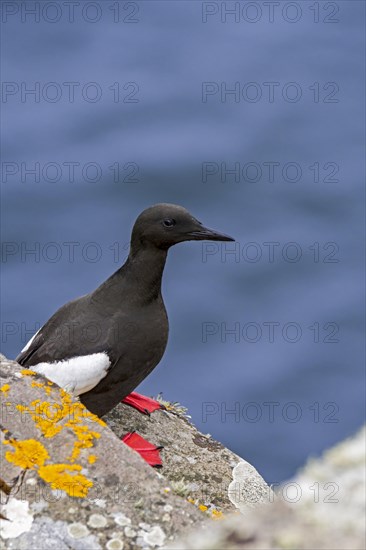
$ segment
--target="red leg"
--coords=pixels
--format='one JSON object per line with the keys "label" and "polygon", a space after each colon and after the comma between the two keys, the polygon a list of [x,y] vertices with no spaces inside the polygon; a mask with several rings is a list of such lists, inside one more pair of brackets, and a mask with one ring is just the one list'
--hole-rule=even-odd
{"label": "red leg", "polygon": [[122,400],[122,403],[129,405],[136,409],[140,412],[144,414],[148,415],[156,410],[161,409],[165,409],[164,405],[155,400],[137,393],[136,392],[132,392]]}
{"label": "red leg", "polygon": [[140,454],[141,457],[150,465],[154,467],[162,467],[162,461],[159,452],[163,447],[158,447],[152,444],[141,436],[135,432],[130,432],[125,435],[122,439],[123,442]]}

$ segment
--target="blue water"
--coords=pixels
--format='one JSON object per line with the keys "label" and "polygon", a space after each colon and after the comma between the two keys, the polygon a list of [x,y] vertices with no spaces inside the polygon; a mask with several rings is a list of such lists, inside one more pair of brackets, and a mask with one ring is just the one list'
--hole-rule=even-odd
{"label": "blue water", "polygon": [[[364,179],[364,2],[282,2],[271,15],[263,2],[241,2],[235,16],[224,12],[236,3],[166,2],[79,2],[73,20],[63,3],[14,2],[3,14],[2,71],[3,152],[2,157],[2,352],[13,358],[32,334],[62,303],[94,289],[125,260],[131,226],[137,214],[151,203],[168,202],[183,204],[204,224],[235,236],[237,244],[183,243],[170,251],[164,279],[164,296],[170,320],[170,341],[162,362],[139,389],[149,395],[160,393],[187,406],[195,424],[253,463],[270,483],[290,477],[306,460],[355,431],[364,420],[363,273],[364,225],[363,183]],[[25,12],[25,6],[40,11],[34,15]]]}

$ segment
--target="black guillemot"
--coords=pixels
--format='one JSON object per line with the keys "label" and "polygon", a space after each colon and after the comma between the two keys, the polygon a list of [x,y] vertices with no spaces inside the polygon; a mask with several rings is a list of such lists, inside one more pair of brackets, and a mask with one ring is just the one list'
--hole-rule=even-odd
{"label": "black guillemot", "polygon": [[[159,363],[165,351],[168,335],[168,320],[161,292],[162,276],[169,248],[177,243],[193,240],[234,241],[231,237],[205,227],[183,207],[164,203],[149,207],[139,215],[133,227],[129,255],[123,266],[92,292],[65,304],[47,321],[28,343],[16,359],[22,365],[44,376],[79,398],[92,413],[102,417],[122,401],[147,414],[161,407],[159,402],[132,392]],[[160,457],[151,453],[152,446],[137,435],[129,433],[123,439],[144,456],[143,448],[148,451],[149,463],[156,466],[161,465]]]}

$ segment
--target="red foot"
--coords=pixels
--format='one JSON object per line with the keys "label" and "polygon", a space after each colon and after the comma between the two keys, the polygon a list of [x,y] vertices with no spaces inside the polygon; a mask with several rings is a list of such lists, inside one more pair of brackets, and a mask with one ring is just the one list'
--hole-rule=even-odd
{"label": "red foot", "polygon": [[141,436],[135,432],[130,432],[125,435],[122,439],[123,442],[140,454],[141,457],[150,465],[154,467],[162,467],[162,461],[159,452],[163,447],[158,447],[152,444]]}
{"label": "red foot", "polygon": [[161,409],[165,409],[164,405],[155,400],[137,393],[136,392],[132,392],[122,400],[122,403],[129,405],[136,409],[140,412],[144,414],[148,415],[156,410]]}

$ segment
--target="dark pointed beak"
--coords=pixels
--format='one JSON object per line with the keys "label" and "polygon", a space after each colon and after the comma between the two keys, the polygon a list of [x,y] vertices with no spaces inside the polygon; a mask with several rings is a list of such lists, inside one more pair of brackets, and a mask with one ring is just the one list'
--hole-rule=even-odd
{"label": "dark pointed beak", "polygon": [[227,235],[208,228],[202,226],[197,230],[193,231],[188,234],[192,240],[202,240],[223,241],[234,241],[236,240]]}

